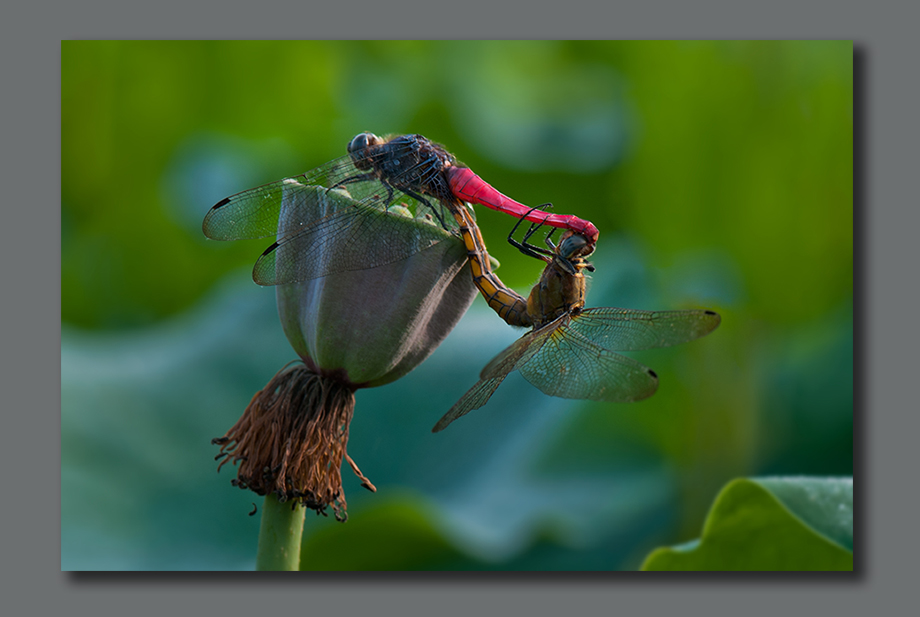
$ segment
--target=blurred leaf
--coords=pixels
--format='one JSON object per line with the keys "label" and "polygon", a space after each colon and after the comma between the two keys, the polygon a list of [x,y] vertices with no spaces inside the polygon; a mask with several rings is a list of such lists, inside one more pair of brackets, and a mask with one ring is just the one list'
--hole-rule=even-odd
{"label": "blurred leaf", "polygon": [[[471,569],[476,563],[453,546],[430,522],[436,515],[416,497],[404,496],[402,500],[395,500],[391,494],[385,501],[352,513],[347,525],[324,526],[316,533],[309,536],[303,543],[301,553],[301,570],[341,571],[346,570],[448,570]],[[308,517],[305,525],[310,526],[312,517]]]}
{"label": "blurred leaf", "polygon": [[769,354],[774,360],[764,369],[763,423],[761,429],[764,463],[760,473],[764,475],[852,475],[854,463],[853,431],[854,393],[854,370],[853,307],[850,301],[837,310],[826,314],[812,322],[770,337]]}
{"label": "blurred leaf", "polygon": [[728,484],[718,496],[705,524],[702,538],[679,546],[658,549],[650,554],[642,566],[642,570],[755,570],[760,571],[783,570],[853,570],[853,543],[852,478],[763,478],[759,479],[738,479]]}

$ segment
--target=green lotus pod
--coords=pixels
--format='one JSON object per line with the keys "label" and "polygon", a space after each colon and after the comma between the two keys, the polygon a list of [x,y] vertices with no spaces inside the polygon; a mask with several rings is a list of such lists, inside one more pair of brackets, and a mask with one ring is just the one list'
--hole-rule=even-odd
{"label": "green lotus pod", "polygon": [[[307,366],[319,374],[332,375],[356,388],[380,386],[404,376],[429,356],[453,328],[472,303],[476,293],[467,263],[467,251],[460,240],[428,220],[407,216],[396,206],[385,213],[369,210],[368,217],[388,217],[386,236],[355,233],[346,246],[329,244],[315,259],[317,266],[338,261],[360,265],[363,255],[379,260],[381,255],[391,253],[396,256],[414,253],[408,257],[369,269],[356,269],[298,283],[277,286],[277,303],[282,326],[291,345]],[[313,201],[323,204],[328,215],[342,207],[357,208],[343,193],[316,188],[320,195]],[[293,204],[283,203],[279,227],[285,229],[297,211]],[[276,252],[278,260],[290,258],[282,244]]]}
{"label": "green lotus pod", "polygon": [[[340,469],[346,460],[367,489],[376,490],[346,452],[349,425],[353,415],[356,389],[387,384],[410,372],[434,351],[470,306],[476,294],[463,242],[426,218],[414,218],[397,205],[385,211],[359,206],[342,190],[309,187],[290,181],[282,193],[278,235],[287,237],[307,220],[316,222],[358,208],[361,216],[349,221],[349,240],[330,241],[330,236],[318,233],[308,259],[283,242],[258,265],[257,280],[277,281],[300,280],[277,285],[278,311],[285,334],[304,364],[284,367],[253,399],[236,425],[214,443],[221,445],[222,464],[239,464],[234,484],[262,495],[274,494],[282,502],[293,500],[322,514],[330,506],[339,520],[347,519]],[[378,229],[377,234],[361,233],[369,228]],[[387,217],[383,227],[378,226],[380,217]]]}

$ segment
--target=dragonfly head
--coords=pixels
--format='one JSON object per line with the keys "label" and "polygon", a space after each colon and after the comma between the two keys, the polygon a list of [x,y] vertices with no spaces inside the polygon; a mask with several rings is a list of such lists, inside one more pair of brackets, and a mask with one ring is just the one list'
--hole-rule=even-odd
{"label": "dragonfly head", "polygon": [[352,139],[347,148],[347,150],[356,168],[360,170],[370,170],[372,166],[369,154],[369,147],[379,145],[384,142],[379,136],[369,132],[365,132],[359,134]]}
{"label": "dragonfly head", "polygon": [[569,230],[564,233],[556,249],[556,254],[562,258],[572,260],[586,257],[594,251],[595,245],[591,242],[584,235]]}
{"label": "dragonfly head", "polygon": [[566,231],[563,235],[559,243],[555,248],[555,261],[567,271],[571,274],[576,274],[583,269],[587,269],[590,273],[594,271],[594,266],[584,259],[593,252],[595,247],[594,243],[583,235],[573,231]]}

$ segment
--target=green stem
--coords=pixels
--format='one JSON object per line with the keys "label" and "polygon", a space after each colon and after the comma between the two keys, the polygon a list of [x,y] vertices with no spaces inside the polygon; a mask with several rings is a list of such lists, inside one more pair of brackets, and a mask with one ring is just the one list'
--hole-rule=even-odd
{"label": "green stem", "polygon": [[292,502],[280,503],[274,494],[268,494],[263,504],[256,563],[256,571],[299,571],[300,561],[301,543],[305,513],[305,508],[297,504],[292,510]]}

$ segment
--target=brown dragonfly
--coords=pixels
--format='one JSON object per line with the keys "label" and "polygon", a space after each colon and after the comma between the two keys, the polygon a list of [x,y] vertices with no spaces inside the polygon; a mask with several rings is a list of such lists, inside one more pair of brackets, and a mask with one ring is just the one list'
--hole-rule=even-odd
{"label": "brown dragonfly", "polygon": [[608,307],[584,308],[586,288],[583,270],[593,271],[593,266],[585,259],[593,250],[593,243],[578,233],[566,231],[556,246],[548,236],[546,240],[550,250],[526,244],[535,229],[533,225],[518,247],[527,254],[544,259],[546,267],[523,307],[521,296],[506,288],[494,277],[489,282],[498,293],[513,300],[505,313],[510,316],[523,315],[518,325],[532,325],[533,329],[493,359],[481,372],[480,379],[434,426],[433,432],[441,431],[455,420],[484,405],[509,373],[516,369],[532,384],[546,394],[564,398],[616,402],[630,402],[644,399],[654,394],[658,385],[658,375],[645,365],[613,351],[631,351],[665,347],[695,340],[714,330],[720,324],[720,316],[712,310],[648,311]]}

